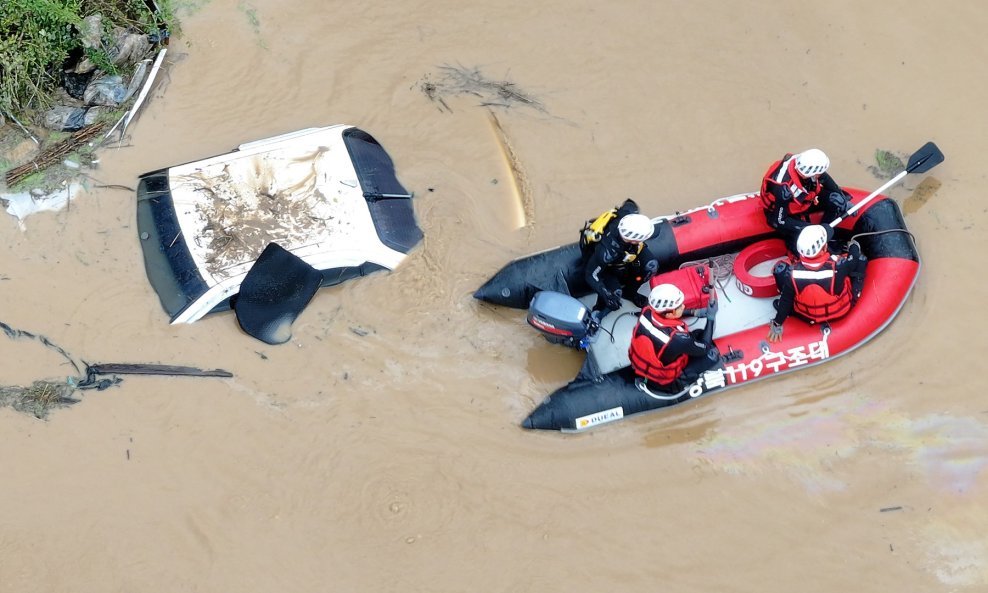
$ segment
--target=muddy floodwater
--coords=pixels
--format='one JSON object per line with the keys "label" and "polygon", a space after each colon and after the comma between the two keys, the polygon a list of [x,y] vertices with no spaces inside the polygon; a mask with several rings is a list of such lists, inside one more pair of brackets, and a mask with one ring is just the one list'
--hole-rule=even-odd
{"label": "muddy floodwater", "polygon": [[[160,83],[123,143],[103,150],[90,187],[61,211],[0,218],[0,322],[46,338],[85,362],[175,364],[231,371],[233,378],[131,376],[43,419],[0,407],[0,592],[580,592],[988,592],[988,406],[982,374],[988,329],[982,268],[988,247],[986,198],[988,13],[978,2],[893,0],[883,2],[517,1],[406,0],[363,3],[308,0],[213,0],[183,8]],[[580,354],[546,342],[526,325],[523,312],[480,304],[471,293],[508,260],[574,240],[585,220],[631,196],[653,217],[756,189],[766,167],[785,153],[818,146],[830,154],[832,176],[844,186],[877,189],[876,149],[907,156],[931,139],[944,151],[945,163],[892,187],[923,258],[919,282],[898,317],[883,333],[852,354],[815,367],[578,434],[526,431],[518,425],[543,397],[575,376]],[[291,342],[271,347],[242,333],[231,312],[172,327],[146,277],[136,229],[134,190],[139,174],[227,152],[239,144],[308,127],[353,124],[377,137],[393,158],[400,181],[410,190],[425,238],[398,269],[319,291],[293,326]],[[65,359],[38,341],[0,337],[0,384],[73,375]]]}

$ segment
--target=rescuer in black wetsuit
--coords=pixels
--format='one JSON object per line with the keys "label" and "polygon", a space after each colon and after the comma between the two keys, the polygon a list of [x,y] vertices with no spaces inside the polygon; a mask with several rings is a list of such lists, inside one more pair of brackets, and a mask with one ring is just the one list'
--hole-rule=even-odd
{"label": "rescuer in black wetsuit", "polygon": [[645,305],[646,297],[638,293],[639,288],[658,270],[658,261],[648,248],[646,241],[654,233],[654,225],[648,217],[638,213],[638,206],[628,199],[622,206],[604,213],[596,219],[587,223],[581,234],[580,244],[584,259],[585,281],[598,296],[593,311],[598,315],[606,309],[617,310],[622,306],[622,297],[627,298],[639,306]]}

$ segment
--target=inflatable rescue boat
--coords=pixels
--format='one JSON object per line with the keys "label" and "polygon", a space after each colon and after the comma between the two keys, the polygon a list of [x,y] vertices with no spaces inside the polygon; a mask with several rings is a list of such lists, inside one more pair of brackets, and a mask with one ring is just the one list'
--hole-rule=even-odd
{"label": "inflatable rescue boat", "polygon": [[[867,343],[892,322],[910,294],[920,271],[919,253],[896,202],[878,193],[892,182],[872,194],[845,187],[855,207],[835,228],[833,245],[857,240],[867,260],[862,294],[850,313],[837,321],[813,325],[792,316],[785,321],[782,341],[768,343],[769,323],[776,313],[773,302],[778,293],[771,272],[775,262],[787,255],[785,245],[767,222],[757,193],[738,194],[685,212],[653,219],[655,230],[647,245],[660,261],[660,274],[641,287],[642,295],[658,282],[673,281],[696,299],[715,297],[718,302],[713,338],[721,356],[721,364],[677,393],[658,392],[636,378],[630,367],[628,348],[639,309],[626,300],[622,309],[606,314],[596,328],[588,313],[596,297],[584,280],[579,246],[574,243],[520,258],[507,264],[474,293],[476,298],[496,305],[529,310],[529,322],[551,342],[567,344],[586,351],[586,361],[575,379],[552,393],[521,423],[525,428],[579,431],[831,360]],[[701,277],[700,290],[683,286],[684,278]],[[690,327],[701,328],[706,319],[692,319]]]}

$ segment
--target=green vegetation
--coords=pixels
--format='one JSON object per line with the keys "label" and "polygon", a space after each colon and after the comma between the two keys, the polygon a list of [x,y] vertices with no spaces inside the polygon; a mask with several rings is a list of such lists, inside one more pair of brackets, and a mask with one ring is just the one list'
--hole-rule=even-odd
{"label": "green vegetation", "polygon": [[879,168],[883,173],[890,174],[894,174],[904,169],[905,165],[900,157],[889,151],[880,149],[876,149],[875,155],[877,164]]}
{"label": "green vegetation", "polygon": [[263,49],[268,49],[266,44],[260,36],[260,26],[261,24],[255,7],[242,0],[238,5],[238,9],[245,14],[254,34],[258,39],[259,46]]}
{"label": "green vegetation", "polygon": [[[54,102],[54,93],[61,83],[63,66],[71,60],[87,57],[103,71],[111,74],[116,73],[107,46],[114,28],[123,28],[147,34],[157,34],[162,28],[175,32],[176,23],[172,0],[159,0],[150,3],[143,0],[1,0],[0,5],[0,112],[15,116],[51,106]],[[96,47],[84,47],[82,39],[84,19],[95,14],[102,15],[102,43]],[[157,13],[149,5],[161,9]]]}
{"label": "green vegetation", "polygon": [[868,166],[868,170],[877,177],[881,179],[888,179],[903,170],[906,166],[900,156],[890,151],[879,149],[875,149],[875,160],[876,164]]}

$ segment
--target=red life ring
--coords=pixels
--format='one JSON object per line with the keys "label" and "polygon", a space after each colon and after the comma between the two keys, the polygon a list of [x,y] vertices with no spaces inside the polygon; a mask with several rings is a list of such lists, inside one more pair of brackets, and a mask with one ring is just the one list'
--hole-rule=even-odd
{"label": "red life ring", "polygon": [[742,250],[734,260],[734,272],[738,289],[747,295],[760,298],[766,298],[773,297],[779,294],[774,278],[771,273],[767,276],[757,276],[751,273],[752,269],[759,264],[789,255],[783,239],[768,239],[750,245]]}

